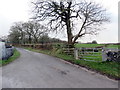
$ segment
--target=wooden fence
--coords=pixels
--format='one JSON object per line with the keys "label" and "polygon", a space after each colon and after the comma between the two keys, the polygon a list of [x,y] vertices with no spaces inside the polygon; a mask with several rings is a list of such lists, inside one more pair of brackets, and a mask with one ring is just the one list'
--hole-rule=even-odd
{"label": "wooden fence", "polygon": [[74,55],[74,48],[63,48],[63,52],[67,54],[68,55]]}

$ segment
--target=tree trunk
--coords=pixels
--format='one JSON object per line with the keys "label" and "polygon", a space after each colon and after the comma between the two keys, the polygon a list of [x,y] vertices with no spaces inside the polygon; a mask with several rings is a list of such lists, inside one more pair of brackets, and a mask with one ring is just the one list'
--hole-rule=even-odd
{"label": "tree trunk", "polygon": [[72,44],[72,33],[71,29],[70,20],[67,20],[66,24],[67,28],[67,32],[68,40],[68,44]]}
{"label": "tree trunk", "polygon": [[32,42],[31,35],[29,35],[29,42],[31,45]]}
{"label": "tree trunk", "polygon": [[72,44],[72,39],[73,37],[71,28],[71,24],[70,15],[71,17],[70,9],[72,4],[71,0],[68,4],[69,4],[67,8],[68,10],[66,14],[66,20],[67,32],[68,40],[68,44]]}
{"label": "tree trunk", "polygon": [[38,41],[38,38],[36,36],[35,38],[35,42],[37,45]]}

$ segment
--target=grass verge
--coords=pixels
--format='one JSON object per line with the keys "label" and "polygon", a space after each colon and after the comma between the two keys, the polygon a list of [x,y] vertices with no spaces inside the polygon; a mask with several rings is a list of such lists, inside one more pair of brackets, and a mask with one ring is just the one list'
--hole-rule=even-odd
{"label": "grass verge", "polygon": [[20,57],[20,52],[15,49],[14,52],[13,56],[12,56],[7,60],[0,60],[0,66],[4,66],[4,65],[8,64],[13,61]]}
{"label": "grass verge", "polygon": [[120,79],[119,68],[120,70],[120,63],[114,62],[93,62],[81,60],[77,60],[73,58],[75,57],[71,56],[69,56],[63,53],[59,53],[62,51],[60,49],[56,50],[53,49],[52,51],[46,50],[38,50],[30,48],[25,48],[25,49],[36,52],[45,54],[54,56],[62,59],[72,63],[75,64],[79,65],[79,66],[87,68],[89,70],[91,70],[104,75],[108,76],[108,77],[113,79],[118,80]]}

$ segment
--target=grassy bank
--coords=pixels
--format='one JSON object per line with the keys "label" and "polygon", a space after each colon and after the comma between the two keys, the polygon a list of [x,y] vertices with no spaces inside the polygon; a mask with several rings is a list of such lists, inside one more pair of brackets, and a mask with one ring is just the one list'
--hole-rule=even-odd
{"label": "grassy bank", "polygon": [[40,50],[36,49],[38,50],[30,48],[25,48],[25,49],[36,52],[45,54],[54,56],[62,59],[67,61],[78,65],[94,71],[105,75],[109,77],[117,80],[120,79],[119,71],[120,67],[119,69],[120,63],[112,62],[92,62],[80,60],[73,59],[75,58],[73,56],[69,56],[63,53],[61,53],[61,49],[54,49],[50,51],[48,50]]}
{"label": "grassy bank", "polygon": [[3,66],[10,63],[11,62],[15,60],[20,56],[20,52],[18,52],[15,48],[14,52],[13,56],[12,56],[7,60],[0,60],[0,66]]}

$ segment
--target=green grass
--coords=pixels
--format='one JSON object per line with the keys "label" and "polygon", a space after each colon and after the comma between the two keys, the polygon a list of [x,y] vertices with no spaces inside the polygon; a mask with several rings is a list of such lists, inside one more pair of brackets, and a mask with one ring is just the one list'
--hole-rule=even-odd
{"label": "green grass", "polygon": [[12,56],[7,60],[0,60],[0,66],[3,66],[10,63],[11,62],[17,59],[17,57],[18,59],[20,55],[20,51],[19,53],[15,48],[14,52],[13,56]]}
{"label": "green grass", "polygon": [[84,47],[88,48],[92,48],[100,46],[104,46],[104,44],[75,44],[75,47],[78,48]]}
{"label": "green grass", "polygon": [[75,64],[77,64],[81,66],[83,66],[96,71],[106,75],[115,79],[120,79],[119,73],[118,72],[119,64],[115,62],[91,62],[79,60],[74,60]]}
{"label": "green grass", "polygon": [[71,56],[69,56],[63,53],[62,54],[60,49],[54,49],[50,51],[48,50],[37,50],[30,48],[25,48],[31,51],[35,51],[36,52],[45,54],[54,56],[62,59],[67,61],[78,65],[92,70],[98,72],[107,76],[114,79],[118,79],[116,80],[120,79],[120,76],[118,72],[119,70],[118,71],[120,64],[120,63],[112,62],[93,62],[81,60],[77,60],[73,58],[75,57]]}
{"label": "green grass", "polygon": [[[100,46],[106,46],[103,44],[75,44],[75,47],[78,48],[84,47],[87,48],[92,48]],[[120,45],[108,45],[107,48],[116,48],[114,49],[119,48],[120,50]]]}
{"label": "green grass", "polygon": [[120,50],[120,45],[108,45],[108,48],[113,48],[118,49],[119,48]]}

